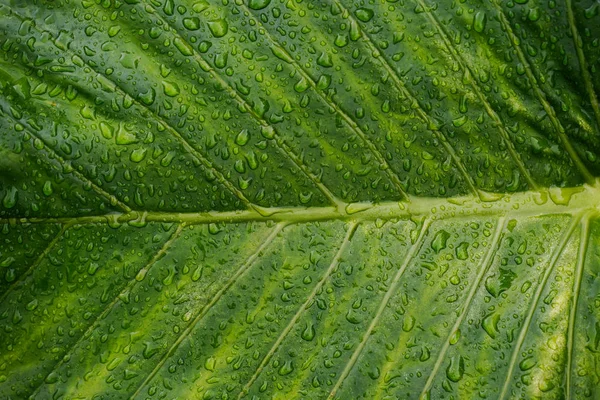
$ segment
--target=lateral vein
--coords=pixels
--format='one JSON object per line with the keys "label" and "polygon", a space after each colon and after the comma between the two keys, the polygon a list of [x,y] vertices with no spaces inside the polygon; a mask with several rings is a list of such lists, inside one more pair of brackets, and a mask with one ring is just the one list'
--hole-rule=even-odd
{"label": "lateral vein", "polygon": [[[114,308],[119,301],[121,301],[121,296],[125,294],[131,290],[137,281],[137,277],[141,274],[146,274],[150,269],[167,251],[176,239],[178,238],[184,227],[184,224],[180,224],[168,240],[164,242],[164,243],[159,250],[150,260],[150,261],[135,274],[124,287],[92,322],[83,334],[71,345],[66,349],[63,357],[61,357],[59,362],[55,364],[51,371],[46,376],[50,375],[57,370],[69,359],[68,355],[86,338],[90,335],[98,325]],[[41,388],[43,387],[45,380],[42,380],[30,397],[34,398]]]}
{"label": "lateral vein", "polygon": [[254,374],[242,389],[238,396],[238,400],[242,398],[247,394],[249,389],[269,362],[279,346],[287,336],[304,311],[310,306],[317,294],[339,264],[342,255],[350,244],[353,235],[357,228],[358,224],[353,222],[349,226],[345,236],[340,246],[329,267],[319,282],[315,286],[303,304],[297,310],[295,314],[273,344],[270,349],[262,360]]}
{"label": "lateral vein", "polygon": [[200,311],[180,334],[143,382],[139,385],[134,393],[129,398],[133,399],[140,394],[144,387],[148,385],[166,362],[169,357],[176,351],[179,346],[190,334],[199,321],[203,319],[212,308],[240,277],[253,265],[256,260],[262,253],[273,241],[285,226],[285,223],[279,223],[270,233],[257,249],[240,267],[236,272],[212,298],[210,302],[204,307]]}
{"label": "lateral vein", "polygon": [[398,270],[381,301],[377,311],[368,328],[363,334],[362,339],[345,366],[336,383],[328,396],[329,400],[334,399],[337,392],[353,367],[365,346],[393,294],[395,293],[401,278],[409,264],[411,263],[420,250],[424,242],[425,237],[432,221],[429,219],[425,219],[421,228],[417,239],[408,252],[404,261]]}
{"label": "lateral vein", "polygon": [[519,40],[512,28],[501,7],[497,4],[495,0],[490,1],[495,8],[502,26],[507,34],[510,44],[516,52],[520,62],[522,63],[526,74],[534,92],[552,123],[558,136],[567,152],[575,165],[580,172],[584,179],[588,184],[592,184],[596,180],[589,171],[570,141],[566,133],[564,128],[558,118],[554,109],[547,99],[546,95],[534,74],[531,66],[519,44]]}
{"label": "lateral vein", "polygon": [[567,336],[567,357],[565,369],[565,399],[571,399],[571,379],[573,360],[573,356],[575,345],[575,328],[576,318],[583,274],[585,259],[589,244],[590,226],[589,215],[582,219],[581,224],[580,243],[578,253],[571,299],[571,305],[569,313],[569,318]]}
{"label": "lateral vein", "polygon": [[530,172],[526,167],[523,161],[517,152],[514,143],[509,134],[505,125],[480,88],[479,81],[476,79],[471,67],[448,37],[449,35],[430,8],[421,0],[416,0],[419,5],[426,11],[425,13],[430,21],[435,26],[444,42],[445,46],[453,57],[464,71],[469,73],[469,82],[472,89],[475,93],[498,129],[512,159],[527,181],[530,189],[537,190],[540,188],[533,179]]}
{"label": "lateral vein", "polygon": [[[372,40],[361,26],[360,33],[365,43],[369,48],[374,58],[377,59],[395,83],[395,85],[402,95],[409,99],[411,103],[415,106],[415,110],[421,119],[426,123],[428,128],[440,142],[460,172],[473,195],[479,195],[480,193],[472,177],[467,171],[465,166],[446,136],[437,126],[436,122],[425,111],[417,99],[406,87],[406,86],[399,77],[397,73],[391,66],[384,54]],[[349,10],[338,0],[332,0],[348,17],[354,23],[360,26]]]}
{"label": "lateral vein", "polygon": [[256,120],[262,129],[269,130],[274,136],[274,141],[280,151],[305,174],[322,193],[334,206],[338,206],[341,202],[320,180],[304,163],[293,151],[271,124],[263,118],[259,116],[246,100],[242,98],[238,92],[213,68],[210,65],[181,35],[178,30],[159,14],[156,9],[145,0],[142,1],[154,11],[154,15],[163,23],[171,29],[175,35],[192,49],[193,56],[203,70],[209,73],[222,87],[226,89],[231,96]]}
{"label": "lateral vein", "polygon": [[556,264],[580,220],[581,216],[572,217],[572,221],[565,230],[562,238],[552,254],[547,267],[544,270],[542,278],[537,287],[522,325],[516,342],[514,346],[503,386],[501,393],[497,399],[504,400],[508,393],[510,384],[521,348],[529,331],[532,320],[540,298],[546,286],[548,279],[553,271]]}
{"label": "lateral vein", "polygon": [[402,186],[402,183],[399,177],[373,142],[366,134],[354,119],[343,110],[334,100],[329,98],[317,87],[317,83],[303,67],[295,61],[289,53],[278,41],[274,39],[266,28],[255,18],[253,14],[248,8],[244,2],[240,6],[246,11],[255,22],[264,28],[266,38],[281,52],[286,55],[288,61],[294,68],[309,84],[313,90],[322,100],[326,104],[334,110],[344,121],[361,139],[382,166],[385,166],[385,170],[389,178],[399,193],[405,199],[409,199],[408,195]]}

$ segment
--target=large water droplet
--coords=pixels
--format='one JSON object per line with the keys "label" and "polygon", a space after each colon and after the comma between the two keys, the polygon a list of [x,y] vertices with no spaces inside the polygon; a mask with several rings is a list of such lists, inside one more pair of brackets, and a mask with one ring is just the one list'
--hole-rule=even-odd
{"label": "large water droplet", "polygon": [[367,22],[371,20],[374,16],[374,12],[370,9],[364,8],[360,8],[356,10],[355,14],[358,19],[363,22]]}
{"label": "large water droplet", "polygon": [[450,365],[446,368],[446,375],[449,380],[453,382],[457,382],[463,377],[464,371],[464,359],[460,356],[456,356],[451,359]]}
{"label": "large water droplet", "polygon": [[254,10],[259,10],[263,9],[269,5],[271,1],[272,0],[249,0],[248,4],[249,8],[250,8]]}
{"label": "large water droplet", "polygon": [[436,234],[432,242],[431,243],[431,248],[437,253],[446,248],[447,242],[450,236],[450,234],[444,230],[439,230]]}
{"label": "large water droplet", "polygon": [[209,22],[208,24],[210,30],[214,37],[218,38],[222,37],[226,35],[228,31],[228,24],[225,20],[221,19],[218,20]]}
{"label": "large water droplet", "polygon": [[301,335],[301,337],[303,340],[310,341],[314,338],[315,334],[315,330],[312,324],[311,323],[307,323],[306,326]]}
{"label": "large water droplet", "polygon": [[13,208],[16,204],[18,197],[18,192],[16,188],[14,187],[10,187],[12,188],[9,188],[5,195],[3,199],[3,206],[8,209]]}

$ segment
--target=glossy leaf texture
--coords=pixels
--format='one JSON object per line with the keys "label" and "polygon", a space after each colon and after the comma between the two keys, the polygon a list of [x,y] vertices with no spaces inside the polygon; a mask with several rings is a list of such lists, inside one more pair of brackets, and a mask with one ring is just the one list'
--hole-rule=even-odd
{"label": "glossy leaf texture", "polygon": [[0,399],[269,399],[273,398],[364,399],[594,399],[600,397],[600,136],[600,5],[594,0],[431,1],[427,0],[0,0]]}

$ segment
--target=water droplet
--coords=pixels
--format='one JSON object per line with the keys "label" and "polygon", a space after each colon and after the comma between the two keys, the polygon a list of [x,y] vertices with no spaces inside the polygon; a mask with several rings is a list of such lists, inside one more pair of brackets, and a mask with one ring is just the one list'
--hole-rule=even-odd
{"label": "water droplet", "polygon": [[284,376],[289,375],[294,369],[293,362],[291,361],[286,361],[279,369],[278,371],[279,375]]}
{"label": "water droplet", "polygon": [[180,92],[180,90],[177,84],[164,81],[162,83],[164,92],[166,96],[173,97],[177,96]]}
{"label": "water droplet", "polygon": [[298,196],[299,199],[301,204],[308,204],[311,200],[313,196],[313,193],[309,192],[309,193],[300,192]]}
{"label": "water droplet", "polygon": [[216,359],[212,357],[208,357],[210,358],[207,358],[204,365],[205,369],[212,372],[215,370],[216,364]]}
{"label": "water droplet", "polygon": [[411,315],[406,315],[404,319],[403,318],[402,329],[405,332],[410,332],[413,328],[415,324],[415,318]]}
{"label": "water droplet", "polygon": [[103,137],[107,139],[112,139],[113,137],[114,132],[114,128],[108,124],[104,122],[100,122],[99,127],[100,125],[100,130]]}
{"label": "water droplet", "polygon": [[469,243],[467,242],[461,242],[456,248],[456,255],[459,260],[464,260],[468,259],[469,256],[468,251]]}
{"label": "water droplet", "polygon": [[139,99],[143,104],[147,105],[151,105],[153,104],[155,100],[156,94],[155,90],[153,88],[149,88],[148,91],[139,94]]}
{"label": "water droplet", "polygon": [[119,130],[117,133],[115,140],[117,144],[122,145],[132,144],[137,142],[137,137],[133,134],[129,132],[122,127],[121,126]]}
{"label": "water droplet", "polygon": [[49,196],[52,195],[53,191],[52,184],[50,181],[46,181],[43,186],[43,189],[42,189],[45,196]]}
{"label": "water droplet", "polygon": [[145,158],[147,150],[146,148],[140,148],[133,151],[130,156],[130,160],[133,162],[138,163],[142,161]]}
{"label": "water droplet", "polygon": [[513,281],[517,276],[513,270],[507,269],[499,268],[500,275],[497,279],[495,274],[493,274],[486,279],[485,284],[486,289],[492,296],[497,297],[503,292],[507,290],[511,285]]}
{"label": "water droplet", "polygon": [[444,230],[439,230],[434,237],[433,241],[431,243],[431,248],[437,253],[446,248],[447,244],[447,240],[449,239],[450,235],[449,233]]}
{"label": "water droplet", "polygon": [[210,223],[209,226],[209,233],[215,235],[221,231],[221,230],[217,224],[215,223]]}
{"label": "water droplet", "polygon": [[485,12],[481,11],[480,11],[475,14],[474,19],[473,25],[475,31],[481,33],[484,31],[487,19]]}
{"label": "water droplet", "polygon": [[554,186],[549,188],[548,193],[549,191],[550,198],[555,204],[567,206],[569,204],[572,197],[575,194],[583,191],[584,189],[583,187],[567,188],[562,188]]}
{"label": "water droplet", "polygon": [[452,120],[453,125],[456,127],[460,127],[464,125],[468,120],[468,116],[464,115]]}
{"label": "water droplet", "polygon": [[18,196],[18,192],[16,188],[14,187],[10,187],[12,188],[9,188],[5,195],[3,199],[3,206],[8,209],[13,208],[16,204]]}
{"label": "water droplet", "polygon": [[275,137],[275,133],[276,133],[273,127],[271,126],[261,126],[261,132],[262,136],[268,139],[272,139]]}
{"label": "water droplet", "polygon": [[499,332],[497,327],[500,317],[499,315],[494,313],[485,317],[482,322],[482,326],[486,333],[494,340]]}
{"label": "water droplet", "polygon": [[309,82],[303,77],[294,85],[294,90],[297,92],[301,93],[307,90],[309,86]]}
{"label": "water droplet", "polygon": [[199,29],[200,25],[200,21],[198,17],[194,17],[190,18],[184,18],[183,20],[183,24],[186,29],[194,31]]}
{"label": "water droplet", "polygon": [[226,35],[228,31],[228,24],[225,20],[221,19],[218,20],[209,22],[208,24],[210,30],[214,37],[218,38],[222,37]]}
{"label": "water droplet", "polygon": [[339,47],[344,47],[348,44],[349,40],[348,35],[346,34],[338,34],[334,42],[335,45]]}
{"label": "water droplet", "polygon": [[263,9],[269,5],[271,1],[272,0],[249,0],[248,4],[249,8],[250,8],[254,10],[259,10]]}
{"label": "water droplet", "polygon": [[249,139],[249,134],[247,129],[243,129],[243,130],[239,132],[235,139],[235,143],[241,146],[243,146],[248,143]]}
{"label": "water droplet", "polygon": [[180,52],[181,54],[185,56],[189,56],[193,55],[193,49],[190,45],[179,38],[175,38],[173,42],[175,46]]}
{"label": "water droplet", "polygon": [[313,340],[313,339],[315,335],[315,330],[312,324],[313,323],[306,323],[305,329],[303,331],[300,337],[304,340],[309,341]]}
{"label": "water droplet", "polygon": [[351,310],[349,310],[346,314],[346,320],[351,323],[354,324],[358,324],[362,321],[361,320],[355,311]]}
{"label": "water droplet", "polygon": [[519,367],[522,371],[526,371],[532,368],[536,365],[536,363],[535,359],[531,356],[524,359],[520,362]]}
{"label": "water droplet", "polygon": [[[142,354],[145,359],[149,359],[154,355],[160,351],[160,347],[150,342],[144,342],[144,348]],[[115,364],[115,366],[113,368],[117,366]]]}
{"label": "water droplet", "polygon": [[324,67],[332,67],[333,65],[332,59],[330,54],[326,52],[322,52],[318,59],[317,60],[317,64]]}
{"label": "water droplet", "polygon": [[446,375],[449,380],[453,382],[458,382],[463,377],[464,371],[464,360],[462,356],[456,356],[452,358],[450,364],[446,370]]}
{"label": "water droplet", "polygon": [[44,382],[48,384],[53,384],[59,381],[59,376],[56,372],[52,372],[45,378]]}
{"label": "water droplet", "polygon": [[356,10],[355,14],[358,19],[363,22],[367,22],[371,20],[374,16],[374,12],[370,9],[364,8],[360,8]]}
{"label": "water droplet", "polygon": [[279,59],[286,62],[287,63],[292,63],[293,59],[282,49],[278,46],[272,46],[271,49],[272,53]]}
{"label": "water droplet", "polygon": [[209,4],[204,0],[203,0],[193,4],[192,8],[195,12],[199,13],[205,10],[209,7]]}

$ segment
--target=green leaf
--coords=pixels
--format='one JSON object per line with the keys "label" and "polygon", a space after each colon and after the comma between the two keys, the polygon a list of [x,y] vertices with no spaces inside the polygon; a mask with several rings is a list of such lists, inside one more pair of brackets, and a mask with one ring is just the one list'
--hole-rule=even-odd
{"label": "green leaf", "polygon": [[600,144],[600,29],[598,4],[592,0],[538,1],[327,0],[224,0],[28,1],[0,0],[0,399],[143,399],[334,398],[419,399],[522,398],[591,399],[600,397]]}

